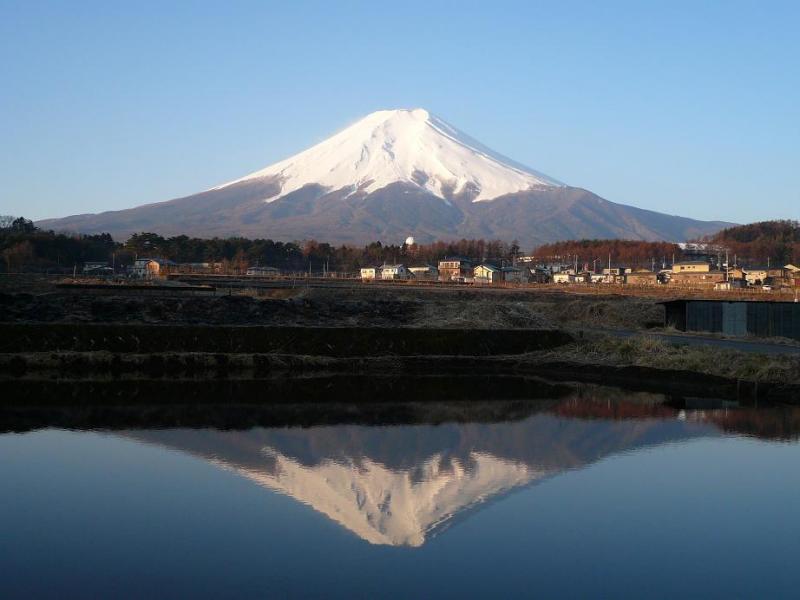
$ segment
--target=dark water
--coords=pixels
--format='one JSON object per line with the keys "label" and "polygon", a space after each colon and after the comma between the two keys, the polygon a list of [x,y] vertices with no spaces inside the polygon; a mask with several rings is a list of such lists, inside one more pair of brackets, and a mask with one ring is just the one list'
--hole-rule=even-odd
{"label": "dark water", "polygon": [[[784,408],[745,408],[712,404],[700,409],[657,396],[584,388],[549,399],[354,407],[286,406],[276,411],[225,407],[106,409],[0,409],[0,516],[2,597],[687,597],[797,597],[800,548],[800,410]],[[226,414],[238,418],[214,424]]]}

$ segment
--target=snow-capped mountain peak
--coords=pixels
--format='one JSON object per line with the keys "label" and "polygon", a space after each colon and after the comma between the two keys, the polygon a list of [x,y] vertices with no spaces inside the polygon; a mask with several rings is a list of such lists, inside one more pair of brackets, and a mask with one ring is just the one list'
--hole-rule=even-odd
{"label": "snow-capped mountain peak", "polygon": [[561,186],[559,182],[494,152],[422,108],[376,111],[322,142],[298,154],[215,189],[221,189],[234,184],[261,178],[275,178],[281,183],[280,193],[264,199],[270,202],[312,184],[320,185],[329,191],[346,190],[368,194],[394,183],[403,183],[423,188],[435,196],[445,199],[451,194],[470,193],[473,201],[488,200],[504,195],[539,187]]}
{"label": "snow-capped mountain peak", "polygon": [[121,240],[137,232],[150,231],[165,235],[189,235],[201,237],[241,236],[285,241],[312,239],[359,245],[377,240],[398,242],[413,234],[418,243],[461,238],[516,239],[527,248],[561,239],[593,237],[652,240],[692,239],[716,232],[731,223],[698,221],[609,202],[585,189],[568,186],[498,154],[421,108],[374,112],[326,140],[294,156],[227,184],[166,202],[147,204],[128,209],[39,221],[41,228],[84,233],[109,233]]}

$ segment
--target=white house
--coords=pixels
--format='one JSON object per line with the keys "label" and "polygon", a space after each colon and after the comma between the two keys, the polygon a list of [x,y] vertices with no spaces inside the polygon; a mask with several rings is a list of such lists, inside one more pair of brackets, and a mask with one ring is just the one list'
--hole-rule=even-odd
{"label": "white house", "polygon": [[502,277],[503,275],[501,269],[493,265],[483,263],[474,268],[473,273],[475,283],[494,283],[502,281]]}
{"label": "white house", "polygon": [[360,269],[361,281],[369,281],[379,279],[381,279],[381,267],[365,267]]}
{"label": "white house", "polygon": [[164,276],[169,272],[170,268],[174,268],[178,265],[171,260],[156,258],[141,258],[135,260],[133,267],[131,272],[133,276],[140,278],[154,278]]}
{"label": "white house", "polygon": [[388,265],[384,264],[381,269],[381,279],[386,280],[405,280],[411,278],[411,272],[402,264]]}
{"label": "white house", "polygon": [[575,275],[566,271],[562,271],[553,274],[552,279],[553,283],[565,284],[570,283],[575,283],[576,279]]}

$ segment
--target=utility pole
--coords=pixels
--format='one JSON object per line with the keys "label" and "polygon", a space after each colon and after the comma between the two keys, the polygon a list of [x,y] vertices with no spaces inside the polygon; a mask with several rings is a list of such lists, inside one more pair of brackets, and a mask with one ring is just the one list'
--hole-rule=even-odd
{"label": "utility pole", "polygon": [[728,252],[726,249],[726,253],[725,274],[725,282],[728,283],[729,281],[729,272],[730,268],[729,261]]}

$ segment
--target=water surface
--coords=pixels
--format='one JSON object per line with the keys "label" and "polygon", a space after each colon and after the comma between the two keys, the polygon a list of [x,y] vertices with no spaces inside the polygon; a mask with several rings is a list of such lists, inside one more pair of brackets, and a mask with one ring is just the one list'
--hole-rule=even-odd
{"label": "water surface", "polygon": [[[3,539],[0,558],[4,597],[267,597],[531,597],[797,597],[796,559],[800,554],[800,446],[797,442],[800,412],[788,408],[678,407],[659,397],[610,390],[583,392],[546,400],[435,404],[407,408],[403,424],[385,424],[384,411],[348,409],[335,414],[311,405],[287,408],[267,426],[251,415],[239,422],[179,428],[173,412],[166,428],[158,410],[145,409],[133,428],[106,414],[107,426],[85,429],[86,409],[62,409],[33,416],[5,409],[0,444],[0,522]],[[301,417],[306,427],[286,426]]]}

